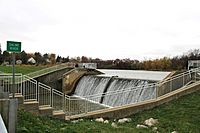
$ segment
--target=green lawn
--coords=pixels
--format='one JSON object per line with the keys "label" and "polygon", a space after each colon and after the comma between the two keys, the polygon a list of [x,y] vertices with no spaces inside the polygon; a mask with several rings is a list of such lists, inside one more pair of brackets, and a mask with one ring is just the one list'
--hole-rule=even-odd
{"label": "green lawn", "polygon": [[55,119],[44,117],[33,116],[32,114],[25,112],[21,110],[18,113],[18,123],[17,132],[36,133],[93,133],[153,133],[152,128],[146,129],[136,129],[136,124],[143,124],[144,120],[148,119],[152,117],[159,120],[159,124],[157,125],[159,133],[170,133],[175,130],[181,133],[199,133],[200,131],[200,90],[198,92],[185,96],[171,102],[162,105],[151,110],[141,112],[131,116],[132,120],[130,123],[118,124],[118,128],[114,128],[110,125],[113,120],[109,120],[109,124],[105,124],[92,121],[89,119],[85,119],[82,121],[77,123],[73,123],[69,121],[63,121]]}
{"label": "green lawn", "polygon": [[[40,70],[44,68],[46,68],[46,66],[38,66],[24,65],[20,66],[16,65],[16,73],[28,74],[29,73]],[[12,66],[0,66],[0,71],[3,72],[8,73],[12,73]]]}

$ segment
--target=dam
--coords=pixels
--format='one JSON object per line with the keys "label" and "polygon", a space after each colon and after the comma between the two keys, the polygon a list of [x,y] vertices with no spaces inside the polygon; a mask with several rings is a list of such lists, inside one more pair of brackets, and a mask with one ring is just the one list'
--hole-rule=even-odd
{"label": "dam", "polygon": [[153,84],[162,80],[167,77],[170,73],[171,72],[166,72],[146,71],[124,70],[105,70],[98,69],[98,71],[100,71],[105,74],[93,75],[87,75],[82,77],[77,84],[75,88],[75,90],[72,96],[86,99],[100,104],[109,107],[113,107],[125,105],[142,101],[155,98],[156,96],[156,91],[155,86],[151,86],[150,84]]}
{"label": "dam", "polygon": [[[88,117],[86,116],[117,118],[124,117],[142,110],[151,108],[162,104],[177,98],[181,96],[195,91],[199,89],[200,81],[200,68],[179,72],[170,72],[148,71],[120,70],[83,69],[77,68],[68,69],[66,65],[49,68],[44,70],[44,74],[41,74],[41,71],[28,75],[21,75],[23,74],[16,75],[16,96],[18,99],[21,107],[28,111],[52,116],[56,118],[67,119],[72,119],[80,117]],[[12,76],[9,74],[1,74],[0,87],[3,91],[12,94],[11,90],[12,82]],[[40,82],[40,80],[46,79],[47,83],[50,82],[51,87],[48,84]],[[56,79],[62,80],[59,86],[56,85]],[[53,88],[56,87],[62,86],[62,88]]]}

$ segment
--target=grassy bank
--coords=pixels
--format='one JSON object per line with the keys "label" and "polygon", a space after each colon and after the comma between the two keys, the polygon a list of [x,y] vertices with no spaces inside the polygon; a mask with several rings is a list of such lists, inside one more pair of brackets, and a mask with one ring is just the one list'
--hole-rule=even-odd
{"label": "grassy bank", "polygon": [[[21,65],[23,66],[16,65],[16,73],[28,74],[29,73],[40,70],[44,68],[46,68],[46,66],[39,66],[25,65]],[[12,73],[12,66],[0,66],[0,71],[3,72],[8,73]]]}
{"label": "grassy bank", "polygon": [[159,120],[159,124],[155,126],[158,127],[158,131],[161,133],[170,133],[175,130],[181,133],[199,133],[200,131],[200,90],[198,92],[185,96],[166,104],[160,106],[148,111],[144,111],[129,117],[133,120],[129,123],[119,124],[117,123],[118,128],[113,128],[110,124],[114,121],[109,119],[109,124],[105,124],[96,122],[94,120],[86,119],[80,122],[76,123],[69,121],[62,121],[45,117],[34,116],[29,113],[20,110],[18,114],[18,123],[17,132],[36,133],[45,133],[43,132],[56,133],[94,133],[98,132],[99,133],[153,133],[152,128],[146,129],[136,129],[136,124],[143,124],[144,121],[152,117]]}

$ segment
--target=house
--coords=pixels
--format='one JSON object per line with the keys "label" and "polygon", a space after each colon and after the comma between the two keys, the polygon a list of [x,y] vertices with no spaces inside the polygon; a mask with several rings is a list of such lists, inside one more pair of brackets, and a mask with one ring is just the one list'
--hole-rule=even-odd
{"label": "house", "polygon": [[28,63],[32,64],[36,64],[36,60],[32,57],[28,59]]}
{"label": "house", "polygon": [[188,70],[193,69],[191,68],[196,68],[200,67],[200,60],[189,60],[188,63]]}
{"label": "house", "polygon": [[78,63],[78,67],[83,68],[96,69],[97,67],[97,63]]}

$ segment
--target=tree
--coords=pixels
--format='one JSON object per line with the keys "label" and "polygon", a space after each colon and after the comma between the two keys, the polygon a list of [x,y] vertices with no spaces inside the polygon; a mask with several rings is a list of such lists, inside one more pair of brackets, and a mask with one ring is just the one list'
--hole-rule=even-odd
{"label": "tree", "polygon": [[37,52],[35,52],[34,57],[36,61],[37,64],[39,64],[43,63],[43,59],[41,55],[41,53]]}
{"label": "tree", "polygon": [[42,58],[43,61],[41,62],[44,64],[50,63],[49,56],[47,53],[45,53]]}
{"label": "tree", "polygon": [[63,57],[62,59],[62,63],[66,63],[69,62],[69,56],[66,58]]}
{"label": "tree", "polygon": [[0,45],[0,56],[2,52],[1,47],[1,43]]}
{"label": "tree", "polygon": [[27,62],[29,58],[28,59],[28,54],[23,50],[20,54],[20,59],[22,62],[22,64],[27,64]]}
{"label": "tree", "polygon": [[81,58],[79,57],[80,56],[76,57],[76,60],[79,62],[81,62]]}
{"label": "tree", "polygon": [[50,53],[50,60],[52,64],[55,64],[56,62],[56,58],[55,60],[56,55],[52,53],[51,55]]}
{"label": "tree", "polygon": [[11,62],[9,61],[11,61],[11,57],[9,53],[10,52],[4,51],[3,54],[3,61]]}
{"label": "tree", "polygon": [[3,62],[3,57],[1,47],[1,43],[0,46],[0,64],[4,63]]}
{"label": "tree", "polygon": [[57,56],[56,61],[57,62],[61,62],[62,59],[61,56]]}
{"label": "tree", "polygon": [[43,56],[44,60],[49,59],[49,56],[46,52]]}
{"label": "tree", "polygon": [[187,55],[190,60],[196,60],[200,59],[200,50],[199,49],[195,49],[193,50],[189,50],[188,55]]}
{"label": "tree", "polygon": [[0,54],[0,64],[4,63],[3,62],[3,56],[4,55]]}
{"label": "tree", "polygon": [[87,63],[88,62],[88,58],[86,56],[82,56],[81,59],[82,64],[83,63]]}

